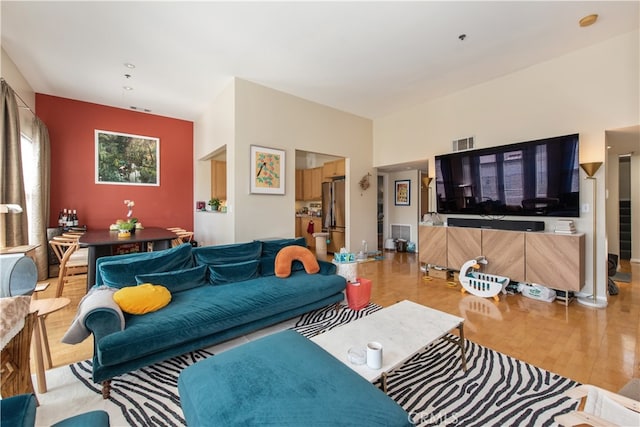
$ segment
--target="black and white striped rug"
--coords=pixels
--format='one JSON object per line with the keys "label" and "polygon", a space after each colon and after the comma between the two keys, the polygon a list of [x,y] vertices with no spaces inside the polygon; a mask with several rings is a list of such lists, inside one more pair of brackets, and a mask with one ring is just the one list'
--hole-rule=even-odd
{"label": "black and white striped rug", "polygon": [[[554,374],[468,341],[467,354],[468,372],[463,372],[459,366],[459,347],[442,339],[411,358],[388,376],[388,394],[410,413],[416,425],[425,426],[445,425],[450,426],[540,426],[554,425],[552,417],[575,408],[575,402],[561,396],[565,391],[577,385],[575,381]],[[183,426],[185,422],[180,407],[177,382],[180,371],[191,364],[249,340],[284,329],[292,328],[309,337],[377,311],[382,307],[371,304],[361,311],[354,311],[345,306],[336,312],[331,306],[314,311],[233,343],[189,353],[115,378],[112,382],[111,402],[122,412],[117,416],[132,426]],[[91,381],[91,360],[70,365],[71,371],[80,382],[94,393],[101,394],[100,387]]]}

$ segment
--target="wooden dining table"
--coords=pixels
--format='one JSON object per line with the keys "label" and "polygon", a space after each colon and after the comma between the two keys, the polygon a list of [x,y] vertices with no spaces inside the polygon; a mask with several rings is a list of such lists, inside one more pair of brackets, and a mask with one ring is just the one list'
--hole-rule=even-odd
{"label": "wooden dining table", "polygon": [[102,230],[89,230],[80,236],[79,243],[81,247],[88,247],[88,259],[87,290],[95,284],[96,270],[96,260],[101,257],[114,255],[113,248],[123,244],[140,243],[142,252],[148,251],[149,243],[153,243],[153,250],[159,250],[171,248],[171,241],[179,236],[175,233],[167,229],[156,227],[147,227],[142,229],[138,229],[128,237],[123,238],[118,236],[118,231]]}

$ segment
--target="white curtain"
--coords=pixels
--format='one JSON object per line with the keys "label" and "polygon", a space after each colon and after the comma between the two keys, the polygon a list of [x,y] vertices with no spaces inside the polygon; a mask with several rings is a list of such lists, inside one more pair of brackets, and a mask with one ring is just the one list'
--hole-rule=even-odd
{"label": "white curtain", "polygon": [[45,280],[48,276],[48,243],[46,230],[49,224],[50,208],[50,144],[48,130],[46,126],[38,117],[34,117],[32,128],[32,148],[35,176],[33,180],[33,187],[31,193],[31,213],[29,216],[29,227],[30,232],[29,237],[30,243],[40,245],[36,250],[36,263],[38,271],[38,280]]}

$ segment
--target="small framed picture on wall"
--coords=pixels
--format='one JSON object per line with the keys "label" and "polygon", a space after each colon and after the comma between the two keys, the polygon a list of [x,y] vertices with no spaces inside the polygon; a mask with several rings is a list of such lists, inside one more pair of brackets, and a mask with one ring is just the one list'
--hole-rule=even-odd
{"label": "small framed picture on wall", "polygon": [[252,145],[250,148],[251,173],[250,182],[250,193],[255,194],[285,195],[285,151],[283,150]]}
{"label": "small framed picture on wall", "polygon": [[395,180],[395,206],[410,206],[410,190],[411,180]]}

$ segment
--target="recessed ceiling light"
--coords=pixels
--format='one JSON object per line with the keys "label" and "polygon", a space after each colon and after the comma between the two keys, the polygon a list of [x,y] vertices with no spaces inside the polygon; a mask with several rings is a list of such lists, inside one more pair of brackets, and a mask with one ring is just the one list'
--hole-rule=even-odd
{"label": "recessed ceiling light", "polygon": [[133,89],[133,87],[129,86],[123,86],[123,89],[128,91],[132,91]]}
{"label": "recessed ceiling light", "polygon": [[587,27],[593,24],[597,21],[598,17],[598,14],[592,14],[584,17],[579,20],[579,23],[580,27]]}
{"label": "recessed ceiling light", "polygon": [[124,66],[130,69],[132,69],[136,68],[134,64],[130,63],[124,63]]}

